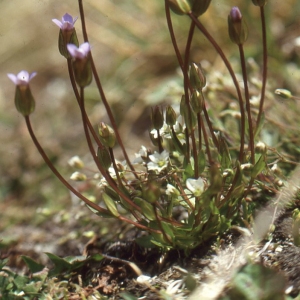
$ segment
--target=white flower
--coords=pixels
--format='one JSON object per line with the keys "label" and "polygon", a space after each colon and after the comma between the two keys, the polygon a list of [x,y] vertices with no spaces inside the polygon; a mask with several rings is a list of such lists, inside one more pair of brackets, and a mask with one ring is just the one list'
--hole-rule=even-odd
{"label": "white flower", "polygon": [[[125,170],[126,170],[127,166],[126,162],[125,160],[121,162],[117,161],[116,162],[117,167],[119,175],[122,177]],[[108,170],[110,174],[110,175],[113,179],[117,179],[116,173],[114,168],[113,167],[112,165],[111,168],[110,166]]]}
{"label": "white flower", "polygon": [[[162,136],[169,132],[169,127],[164,121],[163,127],[159,129],[160,136]],[[152,130],[151,130],[150,134],[153,135],[153,136],[156,140],[158,137],[157,131],[158,130],[154,129]]]}
{"label": "white flower", "polygon": [[173,185],[169,184],[167,184],[166,195],[173,196],[179,196],[180,194],[180,193]]}
{"label": "white flower", "polygon": [[141,148],[138,153],[135,153],[136,158],[133,160],[133,164],[140,164],[144,162],[143,158],[147,158],[147,149],[146,147],[142,145]]}
{"label": "white flower", "polygon": [[152,161],[147,164],[148,167],[148,170],[152,170],[160,172],[165,168],[167,167],[169,158],[169,154],[165,149],[162,153],[154,152],[154,154],[150,155],[149,154],[149,159]]}
{"label": "white flower", "polygon": [[79,157],[80,156],[73,156],[72,158],[68,160],[68,164],[72,167],[76,168],[81,169],[84,167],[84,163],[83,162]]}
{"label": "white flower", "polygon": [[188,190],[192,192],[195,197],[197,197],[201,195],[203,193],[204,189],[204,182],[202,178],[200,176],[198,179],[194,179],[190,178],[186,180],[186,186]]}

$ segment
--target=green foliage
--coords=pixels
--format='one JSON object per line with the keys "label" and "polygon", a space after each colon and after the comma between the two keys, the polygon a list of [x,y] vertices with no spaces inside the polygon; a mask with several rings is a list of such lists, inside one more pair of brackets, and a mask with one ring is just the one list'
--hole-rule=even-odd
{"label": "green foliage", "polygon": [[[96,195],[81,194],[68,183],[55,168],[36,138],[30,124],[30,118],[26,114],[26,123],[35,144],[49,167],[65,186],[99,216],[116,218],[131,224],[140,230],[147,231],[149,235],[141,241],[166,249],[174,248],[184,250],[187,254],[192,249],[224,233],[233,225],[251,224],[254,210],[261,203],[256,195],[263,195],[267,191],[277,192],[277,175],[271,166],[276,163],[278,157],[264,144],[262,131],[265,121],[263,109],[266,90],[267,73],[260,74],[247,71],[244,47],[248,33],[244,18],[237,7],[232,8],[228,16],[229,38],[237,45],[242,73],[243,89],[241,89],[234,70],[221,48],[198,19],[209,7],[211,0],[166,0],[166,17],[171,35],[171,39],[182,74],[183,80],[177,87],[182,92],[178,99],[172,99],[172,105],[168,105],[164,113],[163,107],[156,106],[152,109],[150,139],[153,143],[155,149],[147,149],[142,146],[134,161],[130,160],[118,127],[100,80],[91,53],[83,60],[73,56],[73,65],[69,56],[65,52],[71,82],[81,113],[84,130],[89,149],[99,173],[97,179],[90,183],[95,185]],[[190,62],[191,44],[197,34],[204,35],[219,55],[227,69],[233,88],[229,96],[225,83],[219,87],[219,91],[226,99],[226,103],[234,104],[230,109],[224,106],[214,112],[214,103],[218,95],[217,91],[212,88],[214,82],[205,79],[216,70],[210,69],[204,70],[200,63]],[[85,89],[92,79],[92,72],[108,118],[108,122],[101,121],[98,125],[98,132],[95,131],[85,110]],[[172,25],[174,15],[170,15],[170,9],[190,20],[190,28],[187,32],[185,51],[181,56]],[[77,265],[48,253],[55,266],[51,274],[59,274],[81,267]],[[261,64],[263,70],[267,70],[267,58],[266,35],[262,34],[262,42],[264,58]],[[70,178],[76,180],[88,180],[80,164],[80,173],[76,172]],[[248,89],[250,75],[264,84]],[[114,153],[118,145],[124,157],[123,163],[116,160]],[[79,0],[81,18],[84,22],[84,8]],[[249,97],[260,97],[257,105],[253,104]],[[254,1],[254,5],[263,6],[265,1]],[[88,35],[84,23],[82,29],[84,37]],[[264,19],[263,9],[260,17]],[[97,199],[93,203],[90,198]],[[263,26],[264,34],[267,29]]]}
{"label": "green foliage", "polygon": [[225,295],[217,299],[222,300],[281,300],[288,299],[285,294],[286,284],[286,280],[284,276],[280,274],[273,270],[267,268],[260,264],[248,264],[240,269],[236,275],[235,275],[230,284],[229,289],[226,293],[226,297]]}
{"label": "green foliage", "polygon": [[[77,274],[81,274],[83,269],[91,262],[95,263],[100,261],[104,258],[98,254],[88,257],[88,258],[80,256],[71,256],[62,258],[50,253],[46,253],[55,267],[50,270],[43,265],[26,256],[22,256],[23,261],[25,262],[30,272],[28,275],[20,275],[11,271],[6,265],[9,259],[0,260],[0,293],[1,299],[14,300],[20,299],[24,300],[45,299],[61,299],[68,296],[70,290],[77,292],[81,295],[79,291],[83,288],[67,282],[68,279]],[[95,299],[102,299],[97,291],[95,291],[94,296],[99,296],[98,298],[92,298]],[[87,300],[91,298],[83,298]]]}

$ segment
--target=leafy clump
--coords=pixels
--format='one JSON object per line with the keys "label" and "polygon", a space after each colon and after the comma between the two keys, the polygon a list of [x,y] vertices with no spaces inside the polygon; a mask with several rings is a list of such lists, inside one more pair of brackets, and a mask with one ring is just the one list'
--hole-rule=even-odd
{"label": "leafy clump", "polygon": [[[228,37],[236,45],[240,60],[240,66],[243,89],[238,80],[238,76],[221,48],[198,18],[209,9],[210,1],[165,1],[166,17],[173,47],[183,78],[181,87],[182,95],[179,99],[173,99],[173,104],[165,107],[155,106],[151,114],[152,126],[149,137],[155,148],[149,150],[143,145],[132,162],[129,157],[96,69],[88,38],[84,16],[82,1],[78,1],[84,41],[80,46],[75,29],[75,19],[68,14],[63,15],[62,22],[53,20],[59,27],[59,51],[66,59],[71,84],[80,109],[86,140],[98,171],[95,182],[96,194],[81,193],[65,180],[49,159],[34,133],[30,120],[34,100],[29,88],[29,80],[34,76],[22,80],[23,71],[16,76],[12,74],[8,75],[16,85],[17,90],[16,97],[17,108],[24,116],[30,134],[38,150],[51,170],[68,189],[79,198],[95,213],[102,217],[115,218],[133,225],[139,230],[147,232],[138,242],[144,245],[154,245],[164,249],[182,249],[187,253],[204,242],[220,235],[225,232],[234,224],[250,227],[255,207],[261,205],[261,195],[275,193],[282,184],[276,172],[277,152],[267,147],[262,138],[262,131],[265,120],[264,111],[264,103],[266,95],[267,69],[267,43],[264,9],[265,1],[253,1],[255,5],[260,7],[262,23],[262,46],[263,50],[262,75],[255,74],[263,84],[259,86],[249,86],[249,75],[244,50],[248,34],[248,28],[239,8],[233,6],[228,15]],[[232,89],[229,94],[224,85],[217,91],[213,89],[201,64],[190,61],[191,45],[196,32],[202,34],[212,45],[224,63],[231,78]],[[110,122],[99,122],[97,132],[92,125],[85,109],[85,92],[93,78]],[[187,37],[184,54],[180,53],[173,27],[170,9],[190,19],[190,27]],[[212,99],[219,93],[232,105],[214,111]],[[82,170],[82,162],[73,165],[80,168],[70,177],[74,180],[83,181],[88,178]],[[115,151],[119,145],[124,157],[123,163],[115,159]]]}

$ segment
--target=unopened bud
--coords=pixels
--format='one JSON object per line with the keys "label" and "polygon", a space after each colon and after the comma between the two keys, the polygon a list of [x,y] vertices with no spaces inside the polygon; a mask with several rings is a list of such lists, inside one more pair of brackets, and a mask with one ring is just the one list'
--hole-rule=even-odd
{"label": "unopened bud", "polygon": [[180,105],[180,114],[184,117],[186,128],[187,126],[188,130],[193,130],[196,125],[197,120],[196,117],[195,113],[191,107],[188,107],[188,104],[186,104],[185,97],[183,94]]}
{"label": "unopened bud", "polygon": [[293,96],[291,92],[289,90],[285,89],[276,89],[275,92],[275,94],[279,96],[284,99],[291,99]]}
{"label": "unopened bud", "polygon": [[252,0],[253,4],[256,6],[260,6],[260,7],[264,6],[267,2],[267,0]]}
{"label": "unopened bud", "polygon": [[108,147],[113,148],[115,144],[116,138],[114,130],[108,125],[103,122],[101,122],[98,127],[99,135],[101,141],[104,146]]}
{"label": "unopened bud", "polygon": [[164,121],[162,112],[158,106],[155,106],[154,110],[152,107],[152,111],[151,116],[153,128],[157,130],[161,129],[163,126]]}
{"label": "unopened bud", "polygon": [[255,147],[255,153],[264,154],[266,153],[267,149],[266,145],[264,145],[266,144],[262,142],[258,142]]}
{"label": "unopened bud", "polygon": [[192,92],[190,103],[191,101],[191,105],[195,113],[201,113],[203,108],[204,103],[204,99],[203,95],[201,91],[194,90],[193,94]]}
{"label": "unopened bud", "polygon": [[170,7],[173,12],[180,15],[187,14],[190,12],[191,12],[191,7],[190,0],[167,0],[168,3]]}
{"label": "unopened bud", "polygon": [[201,15],[205,13],[209,6],[211,2],[211,0],[194,0],[193,2],[192,11],[195,16],[198,17]]}
{"label": "unopened bud", "polygon": [[71,158],[68,162],[69,165],[74,168],[78,169],[82,169],[84,167],[84,163],[83,162],[79,157],[80,156],[75,156]]}
{"label": "unopened bud", "polygon": [[112,162],[111,163],[111,158],[109,152],[106,148],[103,147],[103,148],[98,147],[97,156],[98,159],[102,167],[106,170],[110,167]]}
{"label": "unopened bud", "polygon": [[155,182],[149,182],[143,189],[143,198],[150,203],[154,203],[159,200],[160,194],[161,196],[160,186]]}
{"label": "unopened bud", "polygon": [[206,78],[203,70],[201,64],[192,63],[190,69],[190,81],[193,88],[199,91],[202,91],[206,84]]}
{"label": "unopened bud", "polygon": [[238,7],[233,7],[230,12],[228,16],[228,30],[230,38],[232,42],[238,44],[236,45],[241,45],[247,40],[248,32],[247,26],[243,19],[242,15]]}
{"label": "unopened bud", "polygon": [[85,174],[78,172],[74,172],[70,177],[71,180],[78,181],[85,181],[87,178]]}
{"label": "unopened bud", "polygon": [[172,107],[173,106],[168,105],[166,109],[166,124],[170,126],[174,126],[176,123],[176,113]]}

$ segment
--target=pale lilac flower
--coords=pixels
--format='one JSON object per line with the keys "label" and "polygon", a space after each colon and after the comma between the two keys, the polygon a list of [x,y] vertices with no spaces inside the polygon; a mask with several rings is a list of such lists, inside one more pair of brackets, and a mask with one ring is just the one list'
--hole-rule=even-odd
{"label": "pale lilac flower", "polygon": [[76,45],[72,44],[68,44],[67,47],[68,50],[72,57],[78,59],[83,59],[87,56],[91,49],[90,45],[87,41],[79,46],[79,49]]}
{"label": "pale lilac flower", "polygon": [[32,78],[36,76],[37,72],[34,72],[30,74],[26,71],[22,70],[16,75],[9,73],[7,75],[13,82],[16,85],[29,85],[29,83]]}
{"label": "pale lilac flower", "polygon": [[154,154],[150,155],[149,154],[149,159],[152,161],[147,164],[148,170],[152,170],[160,172],[165,168],[167,167],[169,159],[169,153],[165,150],[161,153],[155,152]]}
{"label": "pale lilac flower", "polygon": [[194,179],[190,178],[186,180],[186,186],[188,190],[192,192],[195,197],[197,197],[201,195],[203,193],[204,189],[204,182],[202,178],[200,176],[198,179]]}
{"label": "pale lilac flower", "polygon": [[62,21],[60,21],[56,19],[52,19],[53,22],[62,30],[68,31],[73,29],[75,23],[78,18],[78,17],[73,18],[70,14],[67,13],[62,17]]}

